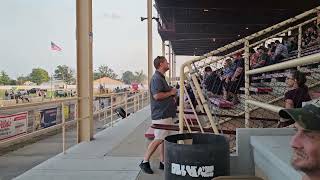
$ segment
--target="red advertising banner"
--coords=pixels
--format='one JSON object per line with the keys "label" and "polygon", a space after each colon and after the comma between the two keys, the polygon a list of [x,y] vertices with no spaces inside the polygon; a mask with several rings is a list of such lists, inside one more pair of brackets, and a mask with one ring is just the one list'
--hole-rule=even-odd
{"label": "red advertising banner", "polygon": [[27,131],[28,113],[29,112],[22,112],[24,113],[20,113],[8,115],[0,115],[0,140],[6,139],[26,132]]}

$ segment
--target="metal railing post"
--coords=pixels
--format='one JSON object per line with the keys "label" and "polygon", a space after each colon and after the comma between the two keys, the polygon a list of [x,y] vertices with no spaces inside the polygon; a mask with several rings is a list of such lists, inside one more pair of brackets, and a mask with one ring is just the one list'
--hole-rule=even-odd
{"label": "metal railing post", "polygon": [[110,99],[111,97],[110,106],[110,114],[111,118],[110,116],[111,120],[111,125],[113,128],[113,95],[111,95]]}
{"label": "metal railing post", "polygon": [[140,93],[138,93],[137,98],[137,111],[139,111],[140,107]]}
{"label": "metal railing post", "polygon": [[134,93],[134,95],[133,99],[134,105],[133,104],[134,108],[133,107],[134,111],[135,113],[136,111],[136,93]]}
{"label": "metal railing post", "polygon": [[300,25],[299,28],[298,43],[298,58],[301,57],[302,49],[302,25]]}
{"label": "metal railing post", "polygon": [[[245,74],[245,127],[248,128],[250,127],[250,120],[249,122],[250,117],[249,108],[249,103],[248,105],[247,101],[249,98],[249,94],[250,82],[249,75],[247,74]],[[249,47],[249,40],[246,40],[244,45],[245,47],[245,55],[244,53],[245,61],[245,72],[249,71],[250,69],[249,64],[250,64]]]}
{"label": "metal railing post", "polygon": [[[195,116],[200,129],[203,134],[204,132],[204,131],[201,123],[198,116],[195,108],[192,103],[191,99],[188,93],[187,94],[187,90],[185,86],[183,86],[184,90],[185,93],[190,104]],[[182,88],[182,86],[179,87]]]}
{"label": "metal railing post", "polygon": [[125,106],[126,116],[127,118],[128,110],[128,99],[127,101],[128,95],[126,91],[125,96]]}
{"label": "metal railing post", "polygon": [[[198,92],[200,99],[203,105],[205,111],[207,115],[212,128],[214,133],[216,134],[220,134],[219,133],[218,129],[214,121],[214,119],[211,113],[210,109],[208,105],[208,103],[205,98],[203,94],[202,93],[200,85],[197,78],[196,78],[195,74],[191,74],[191,77],[194,84],[197,92]],[[190,63],[188,66],[190,72],[192,69]]]}
{"label": "metal railing post", "polygon": [[62,142],[63,146],[62,144],[63,148],[63,154],[65,154],[65,119],[64,108],[64,104],[62,101],[61,106],[61,113],[62,117],[61,115],[62,119]]}
{"label": "metal railing post", "polygon": [[204,113],[204,108],[202,104],[199,96],[198,91],[196,91],[194,84],[193,82],[192,84],[192,80],[190,77],[190,86],[192,90],[192,92],[193,92],[199,108],[202,113]]}
{"label": "metal railing post", "polygon": [[141,95],[142,95],[141,105],[142,103],[141,107],[142,105],[142,109],[144,106],[144,102],[143,104],[144,98],[144,93],[143,91]]}

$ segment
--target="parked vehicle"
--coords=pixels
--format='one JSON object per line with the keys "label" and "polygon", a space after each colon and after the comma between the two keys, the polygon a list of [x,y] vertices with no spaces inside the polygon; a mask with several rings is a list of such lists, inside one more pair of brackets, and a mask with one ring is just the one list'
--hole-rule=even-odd
{"label": "parked vehicle", "polygon": [[39,91],[40,91],[40,88],[33,88],[27,91],[31,94],[34,94]]}
{"label": "parked vehicle", "polygon": [[55,96],[58,97],[68,97],[68,96],[72,97],[76,95],[76,92],[73,90],[68,90],[60,89],[55,91]]}
{"label": "parked vehicle", "polygon": [[68,94],[67,91],[63,90],[64,89],[60,89],[55,91],[55,96],[58,97],[67,97]]}

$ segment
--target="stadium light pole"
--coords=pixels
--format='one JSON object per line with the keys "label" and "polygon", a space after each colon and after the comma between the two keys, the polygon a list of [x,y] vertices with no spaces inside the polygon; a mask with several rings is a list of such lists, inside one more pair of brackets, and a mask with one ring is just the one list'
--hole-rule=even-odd
{"label": "stadium light pole", "polygon": [[152,17],[152,7],[153,9],[152,2],[154,1],[150,0],[147,0],[147,18],[143,17],[141,17],[141,21],[147,20],[147,29],[148,53],[148,83],[149,85],[153,72],[153,56],[152,35],[152,21],[153,19],[159,22],[159,18]]}

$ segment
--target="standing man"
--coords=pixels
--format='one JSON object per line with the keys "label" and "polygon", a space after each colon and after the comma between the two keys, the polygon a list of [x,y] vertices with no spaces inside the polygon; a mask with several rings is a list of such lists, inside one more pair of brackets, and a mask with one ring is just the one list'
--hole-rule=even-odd
{"label": "standing man", "polygon": [[[166,81],[164,76],[165,72],[169,70],[169,64],[165,57],[159,55],[154,61],[154,66],[156,70],[152,78],[150,83],[151,115],[153,124],[163,124],[170,125],[174,124],[173,119],[176,115],[176,106],[174,98],[176,94],[177,90],[174,88],[170,87]],[[170,131],[166,130],[154,129],[154,136],[155,136],[154,140],[150,143],[144,156],[144,159],[139,166],[144,173],[153,174],[151,167],[149,162],[150,158],[157,148],[160,147],[160,162],[159,169],[164,170],[164,138],[170,134]]]}
{"label": "standing man", "polygon": [[304,172],[303,180],[320,180],[320,108],[312,104],[310,104],[303,107],[304,108],[285,109],[280,111],[279,114],[282,118],[290,118],[294,120],[295,124],[296,132],[292,139],[290,144],[293,150],[293,153],[291,161],[292,166],[297,170]]}

